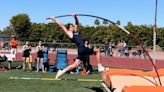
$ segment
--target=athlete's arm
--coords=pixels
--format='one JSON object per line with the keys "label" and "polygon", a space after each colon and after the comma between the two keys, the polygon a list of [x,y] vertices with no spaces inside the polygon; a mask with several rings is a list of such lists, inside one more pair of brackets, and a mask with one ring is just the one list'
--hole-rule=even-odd
{"label": "athlete's arm", "polygon": [[39,50],[39,46],[36,47],[36,52],[40,51]]}
{"label": "athlete's arm", "polygon": [[69,34],[71,34],[65,26],[57,20],[56,19],[55,17],[51,16],[45,19],[50,19],[54,21],[58,26],[62,28],[65,33],[71,38],[73,36]]}
{"label": "athlete's arm", "polygon": [[77,31],[79,26],[79,21],[76,15],[74,16],[75,20],[75,31]]}
{"label": "athlete's arm", "polygon": [[79,26],[79,21],[76,14],[69,14],[74,17],[75,21],[75,31],[77,31]]}
{"label": "athlete's arm", "polygon": [[25,51],[25,44],[23,47],[23,51]]}
{"label": "athlete's arm", "polygon": [[31,52],[31,45],[29,45],[28,48]]}

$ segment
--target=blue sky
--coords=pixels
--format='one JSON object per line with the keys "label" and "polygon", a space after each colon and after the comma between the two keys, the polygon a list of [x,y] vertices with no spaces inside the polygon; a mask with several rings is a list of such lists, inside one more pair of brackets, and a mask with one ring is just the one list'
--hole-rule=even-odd
{"label": "blue sky", "polygon": [[[60,15],[72,13],[78,13],[89,14],[98,16],[106,18],[115,22],[115,21],[119,20],[121,21],[121,25],[126,25],[128,21],[131,21],[133,24],[138,25],[144,24],[149,25],[153,25],[154,21],[154,14],[155,0],[1,0],[0,3],[0,28],[1,30],[7,26],[8,26],[10,22],[9,21],[12,17],[13,16],[20,13],[24,13],[28,14],[32,22],[40,23],[41,22],[48,23],[49,21],[42,20],[46,17],[51,15],[55,16]],[[161,9],[164,9],[164,0],[158,0],[158,12],[157,25],[160,27],[164,27],[164,11]],[[82,24],[87,25],[93,25],[95,19],[84,17],[80,17],[79,19]],[[73,22],[73,18],[63,18],[59,20],[64,23],[71,22],[69,21]]]}

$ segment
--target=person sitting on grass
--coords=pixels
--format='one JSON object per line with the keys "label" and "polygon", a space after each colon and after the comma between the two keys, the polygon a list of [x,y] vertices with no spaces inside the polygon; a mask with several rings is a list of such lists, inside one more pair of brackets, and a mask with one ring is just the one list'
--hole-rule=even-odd
{"label": "person sitting on grass", "polygon": [[74,63],[68,66],[64,69],[63,70],[59,70],[56,75],[56,79],[57,79],[66,72],[75,68],[78,67],[78,66],[81,62],[82,60],[83,62],[82,57],[85,55],[91,55],[95,53],[96,55],[96,57],[98,65],[98,71],[100,72],[104,70],[104,68],[101,63],[100,49],[95,47],[93,48],[91,48],[85,47],[83,39],[81,37],[78,32],[79,22],[77,16],[74,14],[70,14],[70,16],[73,16],[75,20],[75,26],[69,23],[67,26],[64,26],[63,24],[56,20],[56,18],[52,16],[46,18],[46,19],[50,19],[54,21],[57,25],[63,29],[63,30],[73,42],[77,45],[78,51],[78,55]]}

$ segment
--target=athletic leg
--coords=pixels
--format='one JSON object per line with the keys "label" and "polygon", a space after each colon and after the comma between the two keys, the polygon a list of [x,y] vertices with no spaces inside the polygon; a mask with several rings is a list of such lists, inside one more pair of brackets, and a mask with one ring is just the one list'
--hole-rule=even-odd
{"label": "athletic leg", "polygon": [[98,71],[101,72],[102,71],[106,69],[102,66],[101,61],[101,53],[99,48],[94,48],[94,52],[95,52],[98,65]]}
{"label": "athletic leg", "polygon": [[42,71],[44,74],[45,70],[44,67],[44,63],[43,58],[40,58],[40,61],[42,65]]}
{"label": "athletic leg", "polygon": [[39,70],[39,68],[40,58],[37,58],[37,60],[36,71],[37,73]]}
{"label": "athletic leg", "polygon": [[11,48],[10,53],[11,54],[13,55],[14,54],[14,50],[15,49]]}
{"label": "athletic leg", "polygon": [[100,64],[101,62],[101,57],[100,53],[101,55],[100,50],[99,48],[95,48],[93,49],[95,54],[96,54],[97,63]]}
{"label": "athletic leg", "polygon": [[23,57],[23,71],[27,70],[26,69],[26,57]]}
{"label": "athletic leg", "polygon": [[29,59],[28,65],[30,70],[31,72],[32,70],[32,56],[30,54]]}
{"label": "athletic leg", "polygon": [[86,56],[85,54],[83,61],[83,65],[86,70],[87,68],[87,63]]}
{"label": "athletic leg", "polygon": [[57,73],[55,78],[58,79],[58,77],[59,77],[64,74],[64,73],[77,67],[78,67],[78,65],[82,62],[78,59],[76,59],[74,63],[66,67],[66,68],[61,71],[59,69],[58,73]]}
{"label": "athletic leg", "polygon": [[31,62],[28,62],[28,65],[31,72],[32,70]]}

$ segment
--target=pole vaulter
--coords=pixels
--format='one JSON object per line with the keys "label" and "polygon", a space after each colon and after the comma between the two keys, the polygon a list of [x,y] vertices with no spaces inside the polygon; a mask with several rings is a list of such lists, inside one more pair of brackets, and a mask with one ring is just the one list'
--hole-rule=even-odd
{"label": "pole vaulter", "polygon": [[[141,45],[142,50],[147,54],[154,69],[158,78],[158,80],[161,87],[162,85],[161,80],[159,74],[157,70],[157,68],[154,63],[153,60],[149,54],[146,50],[141,42],[132,34],[122,26],[115,23],[115,22],[108,20],[108,19],[93,15],[85,14],[76,14],[76,16],[83,16],[97,18],[103,20],[105,20],[112,24],[117,26],[129,35],[140,47]],[[59,15],[61,16],[57,16],[54,18],[59,18],[72,16],[70,15]]]}

